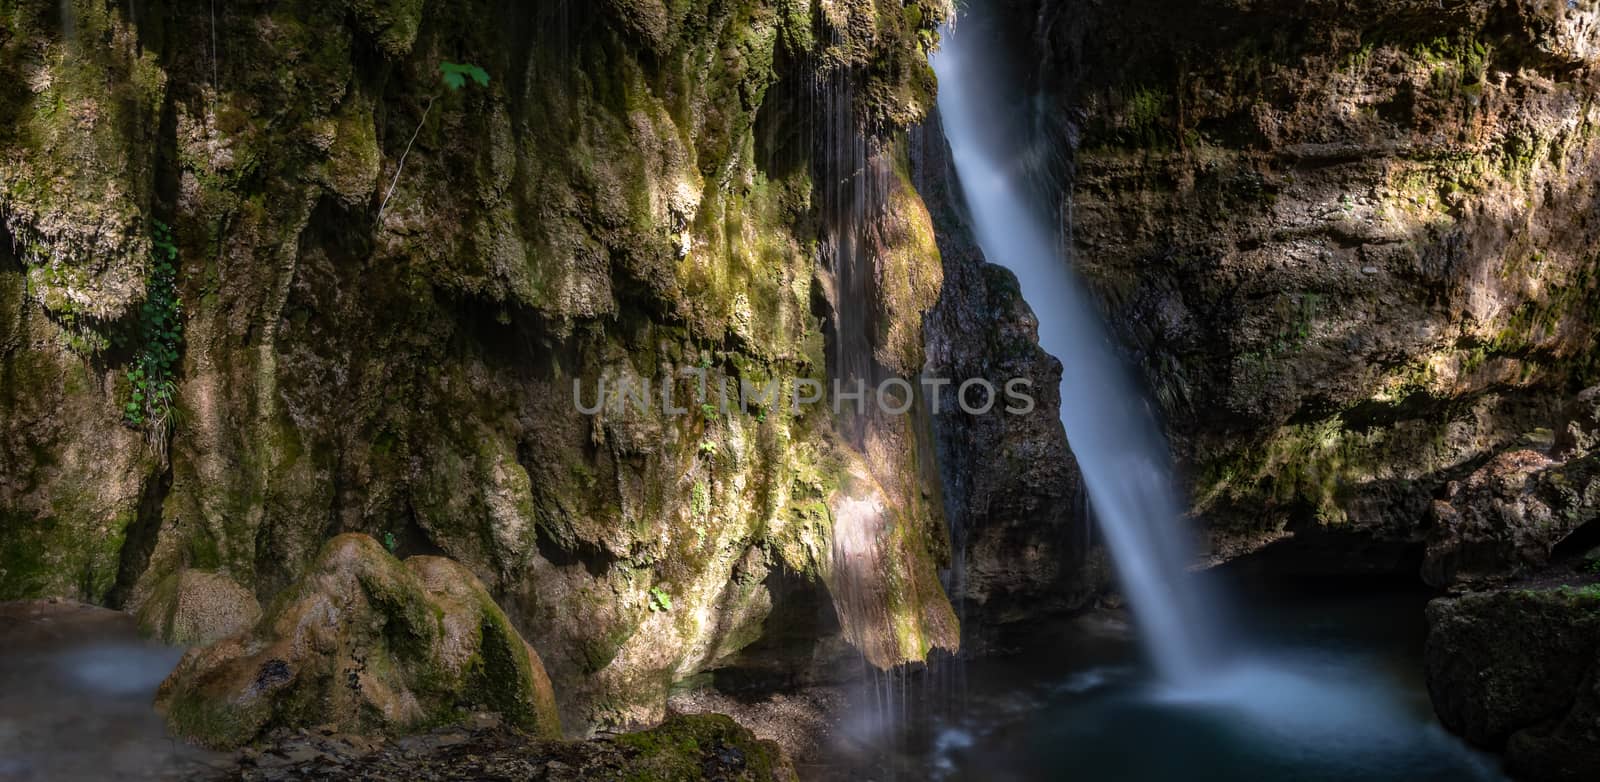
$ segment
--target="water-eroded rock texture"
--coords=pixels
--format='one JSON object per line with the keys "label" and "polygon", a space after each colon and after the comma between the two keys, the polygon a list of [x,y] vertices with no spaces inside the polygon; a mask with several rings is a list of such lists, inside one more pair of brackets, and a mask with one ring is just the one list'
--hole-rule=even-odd
{"label": "water-eroded rock texture", "polygon": [[[1294,558],[1294,567],[1353,572],[1379,567],[1415,573],[1433,501],[1500,453],[1525,447],[1548,448],[1570,399],[1600,378],[1593,341],[1600,328],[1596,180],[1600,141],[1595,63],[1600,55],[1600,22],[1593,2],[1161,2],[1006,1],[997,39],[1029,50],[1009,76],[1024,84],[1016,110],[1036,116],[1032,137],[1019,140],[1019,158],[1055,196],[1074,257],[1153,391],[1187,475],[1195,514],[1214,530],[1219,551],[1234,555],[1293,533],[1310,555]],[[1566,525],[1568,532],[1594,516],[1593,504]]]}
{"label": "water-eroded rock texture", "polygon": [[[196,722],[186,718],[266,686],[340,704],[349,730],[408,730],[472,707],[433,694],[470,690],[471,666],[437,648],[434,609],[476,600],[477,637],[528,675],[502,712],[548,734],[544,673],[568,733],[660,721],[671,688],[717,666],[791,660],[813,677],[849,652],[885,668],[1092,603],[1108,579],[1058,412],[1062,363],[1038,350],[1032,313],[1010,274],[985,264],[970,238],[933,107],[936,86],[925,60],[952,9],[943,0],[606,0],[601,3],[417,0],[179,3],[5,0],[0,7],[0,600],[57,594],[136,610],[148,633],[207,646],[168,684],[168,714],[224,745],[312,718],[289,697]],[[1027,122],[1015,162],[1060,209],[1063,240],[1162,412],[1196,517],[1222,558],[1259,552],[1294,572],[1406,574],[1443,588],[1511,579],[1599,544],[1595,336],[1600,327],[1600,11],[1593,0],[1374,0],[1370,2],[996,0],[963,34],[986,35],[1016,58],[995,84]],[[874,382],[923,372],[952,381],[899,417],[789,405],[794,379]],[[963,379],[1034,381],[1034,416],[970,416],[953,404]],[[337,664],[397,649],[401,668],[354,674],[367,690],[339,690]],[[717,390],[790,383],[745,411]],[[1524,720],[1474,739],[1525,748]],[[361,632],[325,622],[335,592]],[[585,413],[603,387],[617,400]]]}
{"label": "water-eroded rock texture", "polygon": [[[549,668],[569,731],[659,720],[669,688],[762,637],[779,571],[831,596],[845,633],[875,664],[888,665],[958,646],[957,624],[936,575],[949,556],[925,422],[836,420],[822,403],[796,411],[783,398],[729,411],[718,387],[832,377],[857,367],[913,374],[922,362],[921,317],[941,285],[928,214],[909,182],[905,130],[928,112],[934,92],[925,54],[949,9],[941,2],[437,2],[430,0],[218,4],[25,0],[0,4],[0,223],[0,460],[0,599],[54,594],[142,609],[152,631],[173,637],[247,618],[251,609],[201,603],[236,583],[263,606],[306,589],[326,539],[361,532],[402,556],[448,556],[479,579]],[[649,381],[650,402],[581,413],[601,388]],[[833,532],[844,506],[875,539],[853,549]]]}

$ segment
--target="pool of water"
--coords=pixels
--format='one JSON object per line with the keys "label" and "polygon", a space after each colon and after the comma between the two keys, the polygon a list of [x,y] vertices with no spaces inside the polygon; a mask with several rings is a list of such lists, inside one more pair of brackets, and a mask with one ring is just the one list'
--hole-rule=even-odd
{"label": "pool of water", "polygon": [[1254,639],[1236,646],[1228,661],[1183,686],[1160,682],[1143,662],[1124,621],[1112,616],[1039,633],[1018,656],[969,662],[956,674],[939,674],[959,682],[907,700],[892,719],[882,719],[880,695],[867,695],[865,713],[896,725],[873,739],[883,756],[896,758],[865,775],[876,778],[1017,781],[1067,779],[1079,782],[1148,782],[1175,780],[1351,782],[1463,782],[1504,779],[1494,757],[1472,750],[1437,724],[1420,673],[1425,597],[1407,591],[1357,594],[1292,594],[1269,601],[1245,595],[1232,603],[1257,606],[1250,615],[1233,619],[1230,637]]}
{"label": "pool of water", "polygon": [[227,757],[202,750],[171,738],[151,705],[157,688],[184,651],[140,640],[132,618],[122,613],[66,602],[33,601],[0,604],[0,780],[7,782],[75,782],[79,780],[172,780],[211,776]]}
{"label": "pool of water", "polygon": [[[839,715],[836,755],[812,777],[847,779],[1122,782],[1185,780],[1349,782],[1472,782],[1504,779],[1494,758],[1475,751],[1444,731],[1435,720],[1420,676],[1424,596],[1403,592],[1306,594],[1261,587],[1237,594],[1229,603],[1255,609],[1226,623],[1230,637],[1245,638],[1228,663],[1181,687],[1160,682],[1143,662],[1126,617],[1112,612],[1034,633],[1013,655],[949,665],[912,680],[883,675],[861,688],[852,708]],[[155,691],[182,651],[140,640],[127,615],[72,603],[0,603],[0,781],[193,779],[212,776],[230,760],[172,739],[150,706]]]}

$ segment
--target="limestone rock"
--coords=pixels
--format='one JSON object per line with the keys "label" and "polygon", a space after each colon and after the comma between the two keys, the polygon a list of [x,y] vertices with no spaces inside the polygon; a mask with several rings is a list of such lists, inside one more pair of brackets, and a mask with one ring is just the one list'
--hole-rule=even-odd
{"label": "limestone rock", "polygon": [[[1109,581],[1109,570],[1093,548],[1085,492],[1059,417],[1062,362],[1038,347],[1037,321],[1012,272],[987,262],[974,242],[959,191],[940,172],[950,169],[949,151],[936,116],[926,126],[913,155],[919,187],[932,213],[944,268],[941,295],[926,320],[928,376],[951,381],[939,392],[934,420],[943,493],[955,551],[952,599],[963,605],[964,635],[981,651],[996,632],[1045,617],[1081,611]],[[984,380],[1003,394],[1009,381],[1023,381],[1033,409],[1015,415],[1000,409],[1012,403],[1003,395],[992,414],[970,416],[959,407],[956,395],[961,383]]]}
{"label": "limestone rock", "polygon": [[[825,515],[808,515],[833,482],[806,459],[838,440],[825,409],[790,417],[771,404],[750,415],[705,414],[684,371],[705,370],[707,383],[826,377],[829,335],[813,310],[819,202],[838,182],[819,176],[823,157],[848,159],[863,137],[815,149],[790,130],[833,122],[884,147],[933,106],[927,54],[950,7],[946,0],[841,0],[821,19],[807,3],[628,0],[571,4],[401,0],[217,5],[217,13],[76,0],[21,3],[8,13],[0,69],[14,87],[0,106],[10,132],[0,146],[0,430],[0,600],[57,594],[139,606],[184,567],[225,573],[263,598],[301,585],[330,531],[368,533],[406,553],[441,552],[481,576],[522,628],[533,628],[574,731],[660,720],[668,691],[760,636],[771,600],[764,582],[775,551],[828,546]],[[184,340],[173,375],[179,417],[146,448],[147,433],[120,420],[133,393],[125,347],[86,358],[70,344],[131,331],[145,291],[153,217],[172,227]],[[903,369],[917,364],[921,314],[937,287],[926,214],[895,168],[890,204],[875,237],[885,276],[876,348]],[[572,380],[671,379],[688,415],[581,414],[573,403]],[[938,506],[922,488],[909,492],[920,596],[936,599]],[[490,80],[453,90],[440,82],[442,61],[482,67]],[[932,464],[933,456],[905,437],[897,464]],[[820,584],[815,557],[795,569]]]}
{"label": "limestone rock", "polygon": [[1380,0],[1359,5],[1329,1],[1150,0],[1085,5],[1059,0],[998,0],[971,8],[962,29],[1017,51],[1016,68],[993,79],[1001,111],[1031,118],[1014,164],[1036,174],[1058,205],[1073,260],[1160,408],[1198,515],[1213,529],[1219,548],[1317,528],[1341,531],[1343,541],[1422,541],[1429,505],[1444,486],[1554,422],[1573,390],[1596,382],[1598,222],[1586,219],[1600,199],[1600,118],[1595,71],[1600,12],[1588,2]]}
{"label": "limestone rock", "polygon": [[351,733],[398,732],[454,720],[474,706],[493,710],[517,727],[549,738],[561,734],[553,694],[541,662],[469,570],[443,558],[418,556],[401,563],[370,537],[346,533],[327,542],[307,576],[289,590],[254,628],[188,653],[158,693],[157,704],[176,734],[222,749],[248,742],[274,726],[332,725]]}
{"label": "limestone rock", "polygon": [[209,645],[254,626],[261,616],[261,609],[254,594],[223,573],[186,569],[164,580],[136,611],[141,633],[172,645],[187,646]]}
{"label": "limestone rock", "polygon": [[1432,524],[1422,568],[1423,580],[1436,587],[1512,575],[1547,565],[1558,545],[1578,529],[1600,516],[1600,454],[1562,462],[1534,450],[1516,450],[1496,456],[1464,480],[1448,484],[1446,498],[1434,502],[1430,511]]}

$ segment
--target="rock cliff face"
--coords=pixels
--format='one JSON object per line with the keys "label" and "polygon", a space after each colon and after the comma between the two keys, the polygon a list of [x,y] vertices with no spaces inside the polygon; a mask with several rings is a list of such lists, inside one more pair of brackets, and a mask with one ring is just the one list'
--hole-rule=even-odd
{"label": "rock cliff face", "polygon": [[1292,533],[1313,556],[1297,565],[1334,571],[1373,566],[1416,572],[1432,501],[1500,453],[1522,447],[1547,448],[1567,402],[1600,376],[1593,344],[1600,322],[1595,181],[1600,158],[1599,16],[1594,2],[1232,2],[1003,0],[998,42],[1027,53],[1018,56],[1019,112],[1034,112],[1036,130],[1018,154],[1060,202],[1063,234],[1160,404],[1189,481],[1194,512],[1212,528],[1220,552],[1236,554]]}
{"label": "rock cliff face", "polygon": [[[400,555],[446,555],[478,577],[548,666],[569,730],[658,720],[668,688],[760,638],[779,571],[827,588],[847,638],[883,666],[958,646],[956,620],[936,578],[949,553],[925,418],[837,420],[822,403],[797,410],[786,401],[795,380],[913,373],[923,364],[921,319],[942,284],[929,215],[909,182],[906,129],[927,113],[934,92],[925,56],[948,6],[921,0],[538,3],[408,0],[220,4],[22,0],[0,4],[0,223],[0,460],[0,599],[56,594],[147,609],[157,632],[173,633],[183,573],[207,573],[243,586],[263,605],[302,588],[325,541],[340,532],[364,532]],[[784,396],[742,411],[716,389],[784,379]],[[648,383],[648,404],[621,401],[621,386]],[[613,403],[584,414],[604,386]]]}
{"label": "rock cliff face", "polygon": [[[926,319],[929,375],[950,380],[942,390],[935,426],[946,510],[956,554],[949,583],[969,641],[979,652],[996,642],[1005,628],[1083,610],[1111,580],[1104,552],[1094,547],[1087,499],[1059,417],[1062,361],[1043,352],[1037,344],[1037,323],[1012,273],[987,262],[976,246],[937,115],[926,124],[915,151],[917,182],[933,214],[944,268],[944,283],[939,300]],[[1027,379],[1035,407],[1029,415],[968,415],[958,401],[959,388],[970,380],[984,380],[996,389],[1015,379]],[[979,34],[991,20],[975,12],[961,21],[960,35]]]}
{"label": "rock cliff face", "polygon": [[[1006,624],[1084,607],[1105,580],[1053,393],[1062,365],[1036,348],[1033,318],[1009,274],[983,264],[965,232],[936,120],[927,54],[951,8],[942,0],[604,0],[600,3],[380,0],[197,3],[0,1],[0,600],[56,594],[138,609],[150,631],[175,639],[236,638],[260,608],[313,588],[328,539],[360,532],[399,558],[445,557],[469,571],[544,661],[568,731],[658,721],[669,689],[765,638],[766,650],[832,627],[876,666],[957,648],[962,627],[938,579],[945,574],[977,639]],[[972,31],[1017,54],[1002,82],[1033,130],[1017,139],[1018,161],[1061,206],[1062,236],[1164,412],[1196,512],[1223,555],[1289,546],[1300,569],[1421,573],[1438,586],[1501,577],[1590,545],[1597,500],[1592,403],[1599,326],[1600,12],[1592,0],[1306,2],[994,0]],[[924,370],[954,382],[901,417],[789,404],[801,381],[875,382]],[[954,405],[955,383],[1030,377],[1039,406],[1031,417],[967,416]],[[743,410],[736,397],[774,381],[781,390]],[[800,633],[786,624],[797,612],[826,613]]]}

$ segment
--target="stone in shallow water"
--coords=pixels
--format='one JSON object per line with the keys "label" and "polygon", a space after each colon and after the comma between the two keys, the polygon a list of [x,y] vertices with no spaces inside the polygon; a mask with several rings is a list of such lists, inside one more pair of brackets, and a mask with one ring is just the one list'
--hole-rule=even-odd
{"label": "stone in shallow water", "polygon": [[1600,585],[1579,588],[1528,589],[1478,593],[1431,602],[1427,612],[1429,628],[1425,658],[1428,687],[1435,709],[1445,726],[1481,746],[1506,752],[1508,769],[1518,778],[1573,782],[1600,778]]}

